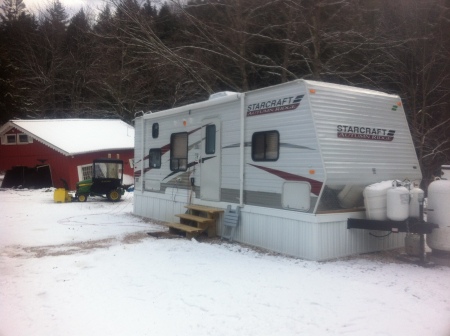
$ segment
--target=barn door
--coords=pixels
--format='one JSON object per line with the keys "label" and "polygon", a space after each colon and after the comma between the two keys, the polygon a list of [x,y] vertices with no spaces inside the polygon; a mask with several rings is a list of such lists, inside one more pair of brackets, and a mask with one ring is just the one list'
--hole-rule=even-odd
{"label": "barn door", "polygon": [[200,195],[201,199],[208,200],[219,201],[220,199],[221,150],[221,134],[220,119],[204,119],[202,126],[202,136],[201,147],[200,168],[201,179],[200,184]]}

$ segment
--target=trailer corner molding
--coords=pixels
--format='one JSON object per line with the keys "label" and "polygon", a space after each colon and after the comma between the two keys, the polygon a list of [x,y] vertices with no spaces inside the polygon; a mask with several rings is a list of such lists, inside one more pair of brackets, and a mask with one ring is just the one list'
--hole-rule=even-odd
{"label": "trailer corner molding", "polygon": [[396,130],[389,130],[381,128],[368,127],[362,126],[341,125],[337,125],[337,137],[340,138],[357,139],[364,140],[387,141],[393,141]]}
{"label": "trailer corner molding", "polygon": [[266,101],[262,101],[257,103],[251,104],[247,106],[247,116],[253,116],[272,113],[288,111],[296,109],[300,104],[301,100],[303,99],[304,95],[297,95],[296,97],[292,96],[276,99]]}

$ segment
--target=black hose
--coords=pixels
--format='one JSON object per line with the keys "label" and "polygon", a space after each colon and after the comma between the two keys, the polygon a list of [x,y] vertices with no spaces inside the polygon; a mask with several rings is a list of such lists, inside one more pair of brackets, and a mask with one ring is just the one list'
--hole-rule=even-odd
{"label": "black hose", "polygon": [[375,235],[370,232],[369,231],[369,235],[370,235],[377,238],[383,238],[388,236],[393,232],[388,232],[387,234],[379,236],[377,235]]}

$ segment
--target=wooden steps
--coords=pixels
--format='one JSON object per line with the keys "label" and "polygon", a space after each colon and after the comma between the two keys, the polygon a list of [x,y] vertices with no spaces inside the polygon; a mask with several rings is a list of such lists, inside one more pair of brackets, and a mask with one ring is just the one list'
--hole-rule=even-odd
{"label": "wooden steps", "polygon": [[203,212],[212,215],[214,215],[218,213],[223,213],[224,211],[223,209],[205,206],[199,205],[192,204],[184,206],[188,209],[195,211]]}
{"label": "wooden steps", "polygon": [[176,216],[183,220],[195,222],[202,225],[203,226],[207,226],[212,222],[215,220],[211,219],[194,215],[188,214],[178,214],[174,216]]}
{"label": "wooden steps", "polygon": [[179,223],[170,223],[166,225],[169,226],[169,232],[174,234],[178,234],[180,231],[185,233],[186,237],[186,238],[190,239],[197,236],[205,230],[198,228],[192,226]]}
{"label": "wooden steps", "polygon": [[222,209],[192,204],[184,206],[188,209],[188,213],[174,215],[180,218],[180,223],[171,223],[167,224],[170,233],[184,233],[189,239],[205,232],[207,233],[208,237],[214,237],[216,234],[216,222],[220,215],[224,210]]}

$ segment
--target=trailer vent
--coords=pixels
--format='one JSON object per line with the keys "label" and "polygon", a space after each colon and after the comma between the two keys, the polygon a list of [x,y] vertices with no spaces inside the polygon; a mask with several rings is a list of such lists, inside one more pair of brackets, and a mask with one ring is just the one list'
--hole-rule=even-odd
{"label": "trailer vent", "polygon": [[228,91],[221,91],[223,92],[218,92],[210,95],[208,100],[211,100],[224,97],[236,95],[239,93]]}

